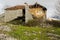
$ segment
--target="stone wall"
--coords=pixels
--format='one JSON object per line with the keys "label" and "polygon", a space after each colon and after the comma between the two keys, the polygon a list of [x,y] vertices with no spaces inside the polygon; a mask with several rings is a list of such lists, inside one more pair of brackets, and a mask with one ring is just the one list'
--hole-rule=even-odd
{"label": "stone wall", "polygon": [[[46,12],[43,11],[42,8],[31,8],[31,9],[26,7],[25,10],[25,22],[28,22],[29,20],[33,20],[33,17],[34,15],[36,18],[43,18],[44,21],[46,18]],[[0,22],[8,22],[17,18],[18,17],[19,17],[23,16],[23,12],[22,9],[18,9],[20,10],[5,10],[7,11],[3,14],[5,15],[1,15],[0,20]],[[33,15],[33,16],[32,16],[32,15]]]}
{"label": "stone wall", "polygon": [[5,13],[4,13],[0,15],[0,23],[3,22],[4,22],[4,17]]}
{"label": "stone wall", "polygon": [[20,16],[20,17],[23,16],[22,11],[22,9],[18,9],[20,10],[6,10],[4,19],[6,19],[3,21],[8,22]]}

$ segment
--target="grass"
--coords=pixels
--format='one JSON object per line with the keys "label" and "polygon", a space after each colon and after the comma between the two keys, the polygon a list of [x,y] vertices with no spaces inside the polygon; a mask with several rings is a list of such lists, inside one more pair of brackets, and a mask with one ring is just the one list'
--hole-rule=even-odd
{"label": "grass", "polygon": [[[60,26],[56,22],[52,22],[50,24],[53,25],[53,27],[49,27],[49,26],[48,27],[42,27],[42,26],[40,26],[40,22],[38,23],[34,21],[34,23],[33,22],[29,22],[29,26],[23,26],[23,25],[13,25],[12,26],[9,23],[8,26],[10,26],[12,30],[11,32],[7,32],[7,34],[9,34],[11,36],[17,38],[18,40],[51,40],[50,38],[49,39],[47,33],[53,33],[54,34],[60,35]],[[34,24],[33,27],[32,26],[30,27],[30,25],[32,25],[31,23],[33,23]],[[37,24],[39,24],[39,26],[36,26],[35,24],[37,23]],[[15,22],[14,22],[15,23]],[[35,24],[34,23],[35,23]],[[6,25],[7,25],[7,24]],[[35,25],[35,26],[34,26]]]}
{"label": "grass", "polygon": [[[9,25],[5,24],[9,27],[11,27],[12,31],[8,32],[4,32],[2,33],[8,34],[13,37],[17,38],[19,40],[52,40],[49,38],[48,37],[47,33],[53,33],[59,35],[60,35],[60,27],[37,27],[39,26],[34,27],[36,26],[32,27],[25,26],[19,25],[13,25],[7,24]],[[1,31],[0,30],[0,32],[1,32]]]}
{"label": "grass", "polygon": [[15,25],[12,29],[12,32],[11,30],[10,35],[16,38],[24,40],[35,40],[33,39],[42,40],[48,40],[47,36],[46,35],[46,31],[45,30],[47,29],[43,28],[35,27],[29,27],[21,26],[15,27]]}
{"label": "grass", "polygon": [[[44,27],[46,28],[38,27],[31,27],[19,25],[17,26],[13,26],[11,27],[12,31],[8,33],[10,34],[9,35],[18,39],[19,40],[52,40],[48,38],[47,33],[52,33],[60,35],[60,28],[56,27],[52,27],[48,28]],[[53,32],[53,30],[54,30],[54,31]]]}

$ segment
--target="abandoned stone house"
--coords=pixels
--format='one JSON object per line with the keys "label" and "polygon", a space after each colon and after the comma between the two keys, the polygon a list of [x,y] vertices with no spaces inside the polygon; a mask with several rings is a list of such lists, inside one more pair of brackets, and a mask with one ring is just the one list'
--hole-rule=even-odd
{"label": "abandoned stone house", "polygon": [[7,8],[6,7],[5,12],[6,13],[2,14],[4,16],[0,17],[0,21],[3,22],[8,22],[18,18],[21,19],[23,19],[24,22],[28,22],[26,21],[31,20],[35,17],[36,18],[45,18],[46,16],[46,11],[47,9],[43,6],[39,5],[41,4],[36,3],[32,5],[25,4],[27,5],[18,5],[13,7]]}

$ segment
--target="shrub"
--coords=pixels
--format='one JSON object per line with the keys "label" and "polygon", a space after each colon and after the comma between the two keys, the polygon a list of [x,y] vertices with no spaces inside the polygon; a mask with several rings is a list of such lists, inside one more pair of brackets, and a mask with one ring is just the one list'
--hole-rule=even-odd
{"label": "shrub", "polygon": [[29,26],[43,26],[43,24],[46,24],[44,23],[46,22],[41,19],[34,19],[29,21],[24,25]]}

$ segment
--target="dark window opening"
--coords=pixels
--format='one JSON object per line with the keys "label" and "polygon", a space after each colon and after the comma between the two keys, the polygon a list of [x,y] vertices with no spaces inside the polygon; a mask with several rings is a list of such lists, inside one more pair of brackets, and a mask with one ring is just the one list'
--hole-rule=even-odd
{"label": "dark window opening", "polygon": [[22,12],[23,12],[23,14],[22,21],[25,22],[25,7]]}

